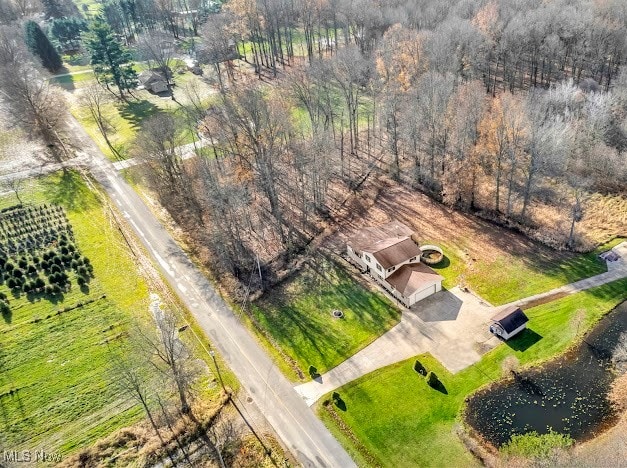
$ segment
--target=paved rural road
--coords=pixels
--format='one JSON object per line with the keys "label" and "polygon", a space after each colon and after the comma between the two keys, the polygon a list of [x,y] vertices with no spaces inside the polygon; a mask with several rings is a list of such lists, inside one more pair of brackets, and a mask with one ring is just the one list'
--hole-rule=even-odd
{"label": "paved rural road", "polygon": [[229,307],[154,216],[133,189],[127,184],[76,121],[72,120],[69,124],[80,142],[82,151],[91,156],[91,173],[99,181],[139,236],[142,242],[157,261],[166,278],[195,317],[198,322],[276,432],[293,455],[306,467],[351,467],[356,465],[346,452],[314,414],[248,331],[240,322]]}

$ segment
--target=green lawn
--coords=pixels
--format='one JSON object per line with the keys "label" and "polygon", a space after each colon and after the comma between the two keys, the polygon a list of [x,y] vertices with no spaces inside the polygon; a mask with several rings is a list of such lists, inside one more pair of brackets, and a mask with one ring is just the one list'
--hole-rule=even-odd
{"label": "green lawn", "polygon": [[[606,264],[598,258],[598,254],[607,250],[626,239],[618,238],[601,246],[590,253],[576,254],[555,251],[553,256],[533,258],[516,257],[511,255],[500,257],[491,261],[479,259],[469,267],[462,254],[462,246],[440,242],[422,241],[423,245],[433,243],[442,247],[447,257],[445,261],[433,268],[444,277],[443,286],[449,288],[463,283],[493,305],[500,305],[559,287],[572,282],[602,273],[607,271]],[[544,251],[548,248],[541,246]]]}
{"label": "green lawn", "polygon": [[[109,133],[109,139],[114,147],[120,154],[122,159],[126,159],[132,156],[132,147],[135,139],[142,126],[142,122],[147,118],[162,112],[169,113],[180,119],[181,137],[182,144],[190,143],[196,138],[183,122],[186,106],[190,105],[186,100],[181,90],[186,83],[194,81],[198,84],[203,94],[204,104],[210,102],[213,97],[208,85],[202,83],[199,78],[189,72],[181,75],[175,75],[176,86],[174,92],[178,102],[174,101],[168,97],[161,97],[144,90],[133,92],[137,99],[130,99],[129,102],[112,101],[103,105],[103,114],[111,126]],[[118,157],[113,153],[106,143],[88,109],[78,103],[70,109],[73,114],[107,157],[113,161],[117,161]],[[60,77],[59,81],[67,77]],[[83,74],[74,76],[85,76]]]}
{"label": "green lawn", "polygon": [[[121,155],[125,159],[129,157],[132,144],[137,133],[141,127],[141,122],[148,117],[156,114],[162,110],[152,102],[144,99],[139,101],[121,102],[109,102],[103,106],[103,114],[112,127],[109,133],[109,139],[114,147]],[[87,108],[76,106],[71,110],[73,114],[107,157],[114,161],[118,159],[107,145],[97,126]]]}
{"label": "green lawn", "polygon": [[[6,445],[16,448],[45,447],[47,451],[59,450],[66,454],[85,446],[117,429],[143,418],[143,411],[125,397],[120,397],[109,372],[110,353],[108,347],[124,341],[125,333],[133,319],[148,320],[149,289],[107,208],[76,172],[54,174],[45,178],[26,182],[21,195],[24,202],[61,204],[64,208],[75,233],[77,248],[92,261],[95,276],[89,284],[89,291],[82,293],[73,281],[72,290],[53,302],[45,298],[30,300],[26,296],[14,297],[3,284],[0,289],[10,297],[11,315],[0,320],[0,429]],[[0,198],[0,208],[16,204],[14,197]],[[58,314],[59,311],[91,300],[90,304]],[[229,372],[224,368],[224,374],[230,384],[235,385]],[[211,358],[198,354],[211,365]],[[190,334],[186,340],[198,341]]]}
{"label": "green lawn", "polygon": [[79,71],[72,74],[65,74],[61,76],[54,76],[49,79],[50,83],[55,84],[69,91],[71,91],[77,88],[88,85],[95,82],[95,76],[91,70],[82,70],[84,71]]}
{"label": "green lawn", "polygon": [[[400,321],[400,311],[382,295],[366,289],[351,278],[342,267],[322,257],[302,269],[295,277],[273,290],[270,295],[253,304],[250,310],[262,328],[269,334],[284,353],[293,358],[308,380],[309,366],[313,366],[322,373],[337,365]],[[345,313],[342,319],[332,318],[332,312],[335,308]],[[293,370],[285,373],[291,377],[296,377]],[[271,348],[267,340],[262,340]]]}
{"label": "green lawn", "polygon": [[[565,350],[576,341],[576,335],[584,333],[606,313],[627,298],[627,280],[621,280],[527,310],[529,318],[528,328],[534,332],[524,333],[486,354],[480,362],[452,376],[430,354],[416,357],[427,369],[435,372],[445,386],[447,394],[431,389],[413,369],[415,358],[376,371],[339,389],[339,393],[346,406],[346,411],[334,409],[371,455],[383,466],[418,466],[441,467],[478,465],[453,432],[456,424],[460,423],[459,417],[465,397],[484,385],[502,377],[501,364],[506,357],[514,356],[525,366],[552,358]],[[369,464],[346,435],[339,428],[321,405],[318,410],[323,420],[360,464],[365,466]],[[585,311],[579,325],[576,317],[578,311]]]}

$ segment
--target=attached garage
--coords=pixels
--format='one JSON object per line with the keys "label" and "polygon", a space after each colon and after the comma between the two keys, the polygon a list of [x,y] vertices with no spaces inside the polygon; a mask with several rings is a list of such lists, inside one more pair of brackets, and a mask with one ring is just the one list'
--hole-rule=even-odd
{"label": "attached garage", "polygon": [[438,274],[432,269],[422,263],[410,263],[402,266],[386,279],[394,291],[400,295],[399,299],[408,307],[425,298],[432,295],[441,290],[443,277]]}
{"label": "attached garage", "polygon": [[410,305],[415,303],[433,294],[441,289],[441,282],[438,284],[434,283],[434,284],[428,286],[421,290],[416,292],[410,296],[409,301]]}

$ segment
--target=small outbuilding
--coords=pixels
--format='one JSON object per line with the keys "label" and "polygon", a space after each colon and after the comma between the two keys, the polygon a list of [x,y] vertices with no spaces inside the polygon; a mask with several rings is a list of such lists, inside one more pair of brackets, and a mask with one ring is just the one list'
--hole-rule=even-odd
{"label": "small outbuilding", "polygon": [[141,85],[143,85],[145,89],[154,93],[160,93],[168,91],[168,84],[166,80],[163,75],[153,70],[145,70],[139,74],[138,78]]}
{"label": "small outbuilding", "polygon": [[508,306],[492,317],[489,329],[491,333],[504,339],[507,340],[517,334],[524,330],[529,319],[519,307],[515,306]]}

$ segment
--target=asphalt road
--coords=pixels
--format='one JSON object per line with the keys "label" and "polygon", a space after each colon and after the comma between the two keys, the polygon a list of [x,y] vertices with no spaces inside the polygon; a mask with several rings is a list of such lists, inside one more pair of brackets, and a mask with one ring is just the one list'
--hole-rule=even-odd
{"label": "asphalt road", "polygon": [[73,119],[69,124],[74,130],[74,135],[81,144],[81,149],[91,161],[89,166],[94,177],[104,188],[130,224],[164,273],[167,280],[186,305],[265,417],[291,453],[306,467],[349,467],[356,466],[348,454],[318,419],[271,360],[263,349],[240,322],[232,310],[221,298],[209,282],[190,260],[150,211],[143,201],[123,179],[77,122]]}

